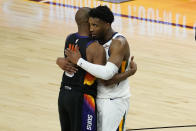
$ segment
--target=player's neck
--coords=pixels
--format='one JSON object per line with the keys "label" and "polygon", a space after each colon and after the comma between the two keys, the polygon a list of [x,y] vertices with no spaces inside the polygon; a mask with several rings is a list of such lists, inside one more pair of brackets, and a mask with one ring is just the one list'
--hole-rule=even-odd
{"label": "player's neck", "polygon": [[89,31],[88,27],[82,26],[80,27],[78,27],[78,34],[81,36],[89,36],[90,35],[90,31]]}
{"label": "player's neck", "polygon": [[83,31],[78,31],[78,34],[81,36],[89,36],[89,32]]}
{"label": "player's neck", "polygon": [[106,33],[105,36],[104,40],[105,42],[110,40],[115,32],[111,27]]}

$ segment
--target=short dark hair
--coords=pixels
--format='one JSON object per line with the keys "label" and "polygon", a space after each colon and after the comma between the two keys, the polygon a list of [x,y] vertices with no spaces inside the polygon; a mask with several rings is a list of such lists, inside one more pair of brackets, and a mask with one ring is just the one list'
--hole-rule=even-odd
{"label": "short dark hair", "polygon": [[81,8],[77,11],[75,16],[75,20],[78,26],[79,25],[86,23],[88,24],[89,16],[89,15],[91,8],[87,7],[83,7]]}
{"label": "short dark hair", "polygon": [[98,6],[98,7],[91,9],[90,14],[89,12],[89,16],[95,18],[99,18],[99,19],[111,24],[114,20],[114,16],[111,10],[106,6]]}

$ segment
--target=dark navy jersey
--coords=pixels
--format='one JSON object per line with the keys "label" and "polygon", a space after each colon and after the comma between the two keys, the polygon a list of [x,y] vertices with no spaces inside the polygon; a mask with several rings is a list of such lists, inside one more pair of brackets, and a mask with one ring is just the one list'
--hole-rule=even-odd
{"label": "dark navy jersey", "polygon": [[[62,80],[62,86],[69,86],[76,89],[80,90],[86,93],[90,93],[90,92],[94,94],[96,93],[97,84],[96,79],[95,77],[88,73],[86,71],[79,67],[78,68],[77,66],[78,70],[72,77],[67,76],[65,72],[64,72]],[[80,53],[81,53],[81,57],[86,60],[86,50],[88,46],[94,42],[94,41],[91,37],[85,36],[81,36],[77,33],[75,33],[68,36],[65,42],[65,49],[69,48],[69,49],[74,51],[75,50],[75,46],[78,45]]]}

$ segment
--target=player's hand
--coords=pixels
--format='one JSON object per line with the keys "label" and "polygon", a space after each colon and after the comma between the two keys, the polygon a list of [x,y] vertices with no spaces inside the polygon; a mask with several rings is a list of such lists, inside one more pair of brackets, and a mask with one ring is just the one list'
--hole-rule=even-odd
{"label": "player's hand", "polygon": [[75,67],[76,66],[67,60],[69,59],[62,57],[58,57],[56,61],[56,64],[63,70],[70,74],[76,73],[78,69]]}
{"label": "player's hand", "polygon": [[133,55],[131,58],[130,65],[130,69],[131,75],[134,75],[136,73],[137,69],[137,64],[133,61],[134,57]]}
{"label": "player's hand", "polygon": [[76,46],[74,51],[73,51],[68,48],[65,50],[65,55],[66,55],[68,60],[72,62],[73,64],[77,64],[78,61],[81,57],[80,50],[79,52],[79,48],[80,47]]}

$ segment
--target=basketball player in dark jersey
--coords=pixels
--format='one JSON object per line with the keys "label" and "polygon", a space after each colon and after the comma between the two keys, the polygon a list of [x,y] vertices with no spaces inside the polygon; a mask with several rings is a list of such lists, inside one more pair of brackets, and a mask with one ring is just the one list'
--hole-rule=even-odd
{"label": "basketball player in dark jersey", "polygon": [[[95,99],[97,91],[97,85],[96,78],[85,71],[81,68],[77,68],[77,72],[73,73],[68,72],[64,72],[61,85],[58,102],[59,111],[59,115],[61,127],[61,131],[88,131],[86,130],[96,131],[97,129],[96,125],[97,121],[96,116],[96,103]],[[82,58],[93,63],[104,65],[105,63],[105,51],[103,47],[95,41],[89,37],[89,26],[88,21],[90,8],[82,8],[77,11],[75,18],[78,28],[78,32],[72,34],[67,37],[65,44],[65,49],[69,48],[70,50],[74,51],[76,47],[79,48]],[[96,47],[96,51],[94,51]]]}

